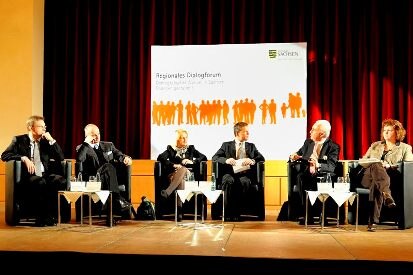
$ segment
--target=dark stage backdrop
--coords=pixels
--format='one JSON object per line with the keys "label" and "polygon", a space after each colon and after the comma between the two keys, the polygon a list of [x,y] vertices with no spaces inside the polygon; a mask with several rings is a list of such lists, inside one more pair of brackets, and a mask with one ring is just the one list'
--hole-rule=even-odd
{"label": "dark stage backdrop", "polygon": [[410,114],[413,110],[413,1],[405,0],[392,1],[360,0],[279,0],[275,1],[239,0],[226,1],[218,0],[155,0],[149,1],[45,0],[44,115],[52,133],[63,147],[67,159],[74,157],[74,147],[83,141],[83,127],[92,121],[101,127],[102,139],[114,141],[116,146],[136,159],[150,159],[151,92],[150,88],[151,56],[150,45],[307,42],[308,56],[308,97],[307,104],[309,130],[316,119],[329,119],[333,125],[332,138],[341,145],[341,158],[352,159],[360,157],[367,149],[371,142],[379,139],[381,122],[385,118],[392,117],[400,120],[407,129],[407,143],[413,143],[413,118]]}

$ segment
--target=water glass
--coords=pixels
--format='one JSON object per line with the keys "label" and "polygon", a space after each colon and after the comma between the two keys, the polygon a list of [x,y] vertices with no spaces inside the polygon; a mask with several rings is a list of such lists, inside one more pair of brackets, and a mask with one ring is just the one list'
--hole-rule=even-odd
{"label": "water glass", "polygon": [[188,170],[185,175],[185,181],[194,181],[194,177],[193,173],[189,170]]}

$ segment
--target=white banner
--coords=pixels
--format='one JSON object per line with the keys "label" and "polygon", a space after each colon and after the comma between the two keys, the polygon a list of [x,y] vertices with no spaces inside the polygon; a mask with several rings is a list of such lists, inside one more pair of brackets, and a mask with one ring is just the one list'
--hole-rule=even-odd
{"label": "white banner", "polygon": [[307,72],[306,43],[273,43],[269,44],[238,44],[204,45],[152,46],[151,53],[151,111],[152,115],[151,140],[151,159],[156,159],[158,155],[165,150],[166,146],[174,142],[175,130],[180,128],[187,129],[189,142],[210,159],[220,147],[222,142],[234,139],[233,126],[236,121],[244,121],[250,124],[250,136],[249,141],[254,143],[267,160],[287,160],[289,155],[300,147],[307,136],[307,118],[306,114],[307,92],[306,86]]}

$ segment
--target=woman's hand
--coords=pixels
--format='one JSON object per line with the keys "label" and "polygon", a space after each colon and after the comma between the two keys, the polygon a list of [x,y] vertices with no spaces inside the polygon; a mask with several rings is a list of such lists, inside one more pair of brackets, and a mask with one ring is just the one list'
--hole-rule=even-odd
{"label": "woman's hand", "polygon": [[173,166],[175,170],[175,171],[183,167],[182,166],[181,164],[174,164]]}
{"label": "woman's hand", "polygon": [[193,164],[193,161],[188,159],[183,159],[181,163],[183,165]]}

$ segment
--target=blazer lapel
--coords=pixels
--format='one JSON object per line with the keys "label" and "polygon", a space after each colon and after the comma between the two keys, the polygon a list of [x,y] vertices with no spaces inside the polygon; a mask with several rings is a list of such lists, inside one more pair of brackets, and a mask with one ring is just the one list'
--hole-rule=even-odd
{"label": "blazer lapel", "polygon": [[249,159],[250,155],[250,151],[251,153],[250,147],[250,143],[246,142],[245,142],[244,146],[245,144],[245,153],[246,157],[248,157]]}
{"label": "blazer lapel", "polygon": [[230,148],[230,153],[231,157],[236,158],[236,144],[234,140],[232,143],[231,141]]}
{"label": "blazer lapel", "polygon": [[23,142],[23,146],[22,150],[23,150],[25,156],[26,156],[30,159],[32,157],[31,154],[31,144],[30,139],[28,135],[25,136],[27,137],[25,137]]}
{"label": "blazer lapel", "polygon": [[320,152],[319,158],[322,158],[325,154],[330,143],[329,144],[329,139],[327,139],[323,144],[321,149]]}

